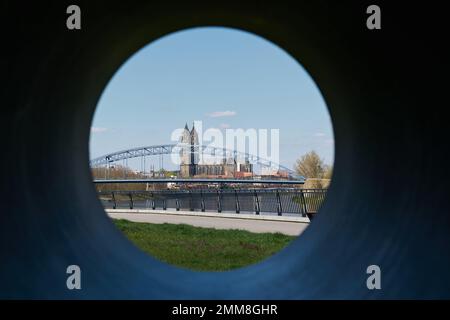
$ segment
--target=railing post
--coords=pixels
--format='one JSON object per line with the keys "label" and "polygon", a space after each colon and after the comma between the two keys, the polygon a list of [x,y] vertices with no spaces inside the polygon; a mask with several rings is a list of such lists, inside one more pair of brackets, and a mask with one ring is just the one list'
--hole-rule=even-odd
{"label": "railing post", "polygon": [[217,203],[218,213],[221,213],[222,211],[222,205],[221,201],[220,190],[217,190]]}
{"label": "railing post", "polygon": [[201,211],[204,212],[205,212],[205,205],[203,196],[203,192],[201,191],[200,190],[201,202]]}
{"label": "railing post", "polygon": [[300,196],[302,208],[303,209],[302,212],[302,217],[306,217],[307,215],[307,211],[306,200],[305,198],[303,189],[300,189]]}
{"label": "railing post", "polygon": [[180,206],[179,201],[180,200],[176,199],[176,211],[179,211],[180,210]]}
{"label": "railing post", "polygon": [[240,205],[238,196],[237,191],[235,188],[234,192],[235,190],[235,194],[236,208],[236,213],[240,213]]}
{"label": "railing post", "polygon": [[189,205],[190,211],[194,211],[193,202],[193,198],[192,198],[193,196],[191,191],[190,190],[188,191],[189,197]]}
{"label": "railing post", "polygon": [[163,206],[163,210],[166,210],[167,208],[166,201],[165,197],[162,201]]}
{"label": "railing post", "polygon": [[134,205],[132,195],[133,194],[129,193],[130,201],[130,209],[133,209]]}
{"label": "railing post", "polygon": [[255,214],[258,215],[260,214],[260,205],[258,196],[256,190],[254,190],[255,206]]}
{"label": "railing post", "polygon": [[112,196],[113,204],[113,209],[116,209],[117,205],[114,193],[115,192],[111,192]]}
{"label": "railing post", "polygon": [[277,210],[278,216],[281,216],[282,214],[282,207],[281,200],[278,188],[276,191],[277,205]]}

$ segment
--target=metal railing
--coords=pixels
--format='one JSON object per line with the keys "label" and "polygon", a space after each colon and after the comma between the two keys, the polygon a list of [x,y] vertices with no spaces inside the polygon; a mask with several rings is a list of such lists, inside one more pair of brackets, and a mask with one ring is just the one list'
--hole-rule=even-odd
{"label": "metal railing", "polygon": [[133,191],[104,191],[98,192],[99,197],[104,207],[113,209],[124,208],[135,209],[140,208],[165,210],[169,208],[177,210],[188,211],[198,211],[231,212],[240,213],[269,214],[269,213],[281,215],[286,214],[298,214],[311,216],[318,212],[326,196],[326,189],[298,189],[278,188],[276,189],[219,189],[215,190],[207,189],[177,190]]}

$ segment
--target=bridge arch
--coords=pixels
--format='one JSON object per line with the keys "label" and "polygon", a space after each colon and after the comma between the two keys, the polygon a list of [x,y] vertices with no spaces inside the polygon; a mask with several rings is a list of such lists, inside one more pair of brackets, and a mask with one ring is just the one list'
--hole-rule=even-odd
{"label": "bridge arch", "polygon": [[[90,160],[90,166],[93,168],[101,166],[106,166],[112,163],[124,160],[142,157],[176,153],[181,151],[184,146],[180,144],[165,144],[163,145],[156,145],[141,147],[137,147],[107,154]],[[262,158],[258,156],[243,152],[239,152],[239,151],[205,145],[196,145],[193,149],[198,149],[200,153],[212,154],[221,158],[227,158],[231,157],[235,159],[238,157],[242,159],[248,159],[251,163],[260,165],[267,168],[273,168],[287,173],[290,178],[301,180],[306,178],[300,175],[299,175],[293,170],[267,159]],[[192,147],[190,144],[188,147]]]}

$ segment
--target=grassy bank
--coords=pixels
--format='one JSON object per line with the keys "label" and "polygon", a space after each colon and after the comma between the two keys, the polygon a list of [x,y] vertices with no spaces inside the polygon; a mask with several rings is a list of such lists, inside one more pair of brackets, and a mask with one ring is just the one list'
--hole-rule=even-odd
{"label": "grassy bank", "polygon": [[138,223],[125,220],[114,220],[115,225],[138,247],[149,254],[165,262],[178,266],[200,271],[223,271],[241,267],[258,262],[270,256],[286,246],[295,237],[276,233],[254,233],[238,230],[221,230],[195,227],[187,225],[163,224]]}

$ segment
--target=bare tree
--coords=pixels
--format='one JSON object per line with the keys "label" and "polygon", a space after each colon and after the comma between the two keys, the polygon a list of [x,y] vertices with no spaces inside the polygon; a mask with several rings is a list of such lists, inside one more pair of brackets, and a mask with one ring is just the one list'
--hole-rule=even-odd
{"label": "bare tree", "polygon": [[333,167],[332,165],[328,166],[329,165],[325,166],[325,171],[323,177],[325,179],[331,179],[332,177],[333,171]]}
{"label": "bare tree", "polygon": [[324,186],[322,183],[321,179],[329,179],[328,174],[331,177],[332,168],[324,164],[324,162],[315,151],[311,151],[298,159],[295,165],[295,171],[309,180],[308,184],[310,188],[323,188]]}
{"label": "bare tree", "polygon": [[[138,179],[142,179],[146,177],[139,173],[134,172],[133,170],[124,166],[116,165],[110,168],[101,167],[95,168],[91,168],[92,175],[94,179]],[[126,190],[145,190],[146,185],[143,183],[139,183],[137,184],[102,184],[96,185],[97,191],[103,191]]]}
{"label": "bare tree", "polygon": [[297,160],[295,167],[295,171],[299,174],[307,178],[314,178],[319,179],[323,178],[324,173],[326,168],[324,163],[322,159],[318,155],[314,150],[302,156],[299,160]]}

